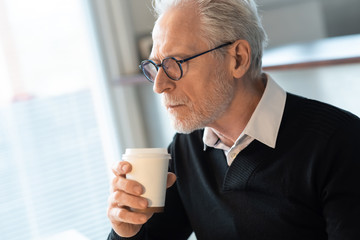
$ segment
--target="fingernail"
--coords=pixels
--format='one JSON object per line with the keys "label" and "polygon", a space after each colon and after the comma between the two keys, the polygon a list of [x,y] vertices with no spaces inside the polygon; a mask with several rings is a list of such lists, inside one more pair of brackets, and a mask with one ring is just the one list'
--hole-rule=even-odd
{"label": "fingernail", "polygon": [[148,205],[148,201],[144,199],[144,200],[141,201],[140,204],[143,208],[146,208]]}
{"label": "fingernail", "polygon": [[122,169],[123,172],[127,172],[128,168],[128,165],[124,164],[126,165],[123,165],[121,169]]}
{"label": "fingernail", "polygon": [[134,187],[134,191],[135,193],[140,195],[141,193],[142,195],[143,190],[141,186],[137,185]]}

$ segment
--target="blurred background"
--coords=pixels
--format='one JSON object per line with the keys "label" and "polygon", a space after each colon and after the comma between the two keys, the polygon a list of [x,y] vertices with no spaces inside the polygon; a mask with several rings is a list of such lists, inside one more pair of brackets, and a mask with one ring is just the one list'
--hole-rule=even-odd
{"label": "blurred background", "polygon": [[[152,91],[152,87],[139,72],[138,63],[147,56],[151,48],[151,32],[154,21],[149,0],[0,0],[0,238],[14,240],[26,239],[37,240],[91,240],[106,239],[111,228],[106,216],[107,200],[111,175],[109,168],[112,162],[119,161],[126,147],[167,147],[174,133],[157,96]],[[287,91],[330,103],[360,115],[360,36],[360,0],[258,0],[259,8],[270,41],[264,57],[264,69]]]}

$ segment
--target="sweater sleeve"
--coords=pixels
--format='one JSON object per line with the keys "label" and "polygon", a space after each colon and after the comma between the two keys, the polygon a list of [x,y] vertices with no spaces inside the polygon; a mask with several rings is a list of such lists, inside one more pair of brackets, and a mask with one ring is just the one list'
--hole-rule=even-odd
{"label": "sweater sleeve", "polygon": [[112,229],[109,235],[108,236],[107,240],[139,240],[144,239],[143,229],[140,230],[138,234],[130,238],[128,238],[120,237],[120,236],[116,234],[116,232]]}
{"label": "sweater sleeve", "polygon": [[323,170],[325,179],[321,193],[321,197],[323,204],[323,214],[326,222],[328,237],[329,240],[360,239],[360,223],[359,219],[360,213],[360,157],[359,153],[360,147],[360,121],[356,119],[351,124],[343,123],[345,126],[333,136],[329,144],[325,159],[326,159],[326,165]]}

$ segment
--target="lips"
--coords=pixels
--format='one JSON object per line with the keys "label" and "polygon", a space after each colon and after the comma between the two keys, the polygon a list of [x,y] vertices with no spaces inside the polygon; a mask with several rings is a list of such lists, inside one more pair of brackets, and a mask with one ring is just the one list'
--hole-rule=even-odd
{"label": "lips", "polygon": [[165,107],[167,108],[177,108],[183,106],[185,106],[185,104],[177,104],[173,105],[169,105]]}
{"label": "lips", "polygon": [[189,101],[188,100],[186,96],[181,96],[181,97],[174,95],[166,94],[166,93],[162,95],[162,102],[168,112],[172,112],[176,111],[180,108],[188,106]]}
{"label": "lips", "polygon": [[171,105],[167,105],[166,108],[168,112],[172,112],[176,111],[180,108],[185,106],[185,104],[177,104],[173,105],[173,104]]}

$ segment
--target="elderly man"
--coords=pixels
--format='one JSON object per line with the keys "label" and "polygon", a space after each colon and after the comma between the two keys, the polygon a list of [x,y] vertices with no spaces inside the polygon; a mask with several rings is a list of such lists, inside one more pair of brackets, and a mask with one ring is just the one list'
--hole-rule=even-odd
{"label": "elderly man", "polygon": [[177,133],[169,147],[172,158],[169,175],[165,209],[163,213],[155,214],[132,212],[131,208],[147,208],[147,200],[141,197],[142,185],[124,177],[131,169],[131,165],[123,160],[112,169],[115,175],[109,200],[108,216],[113,228],[108,239],[187,239],[192,232],[200,239],[242,239],[246,240],[275,239],[304,239],[308,240],[341,239],[360,239],[360,158],[358,154],[360,129],[360,121],[358,117],[329,105],[290,94],[281,89],[271,78],[261,70],[261,59],[266,36],[260,22],[253,0],[159,0],[154,3],[158,16],[153,32],[153,47],[150,58],[141,63],[142,70],[148,80],[154,84],[154,92],[162,95],[164,104],[170,116]]}

